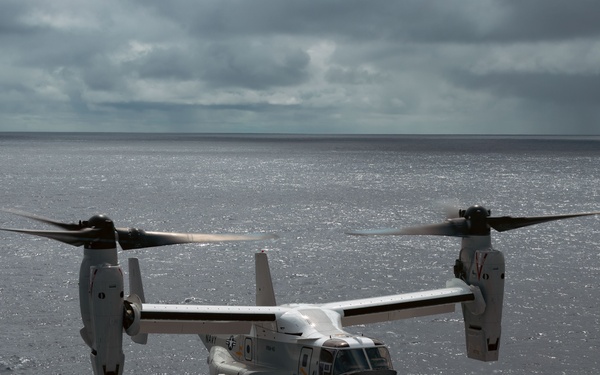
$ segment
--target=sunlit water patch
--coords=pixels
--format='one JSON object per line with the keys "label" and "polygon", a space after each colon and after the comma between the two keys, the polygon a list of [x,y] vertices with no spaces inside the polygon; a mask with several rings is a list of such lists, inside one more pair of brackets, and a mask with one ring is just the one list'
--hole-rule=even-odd
{"label": "sunlit water patch", "polygon": [[[480,203],[497,215],[524,216],[600,210],[599,140],[422,138],[257,137],[93,135],[0,136],[3,207],[14,208],[66,221],[85,220],[98,212],[109,215],[119,227],[138,227],[148,230],[190,232],[275,232],[281,237],[272,241],[203,245],[183,245],[119,253],[126,272],[128,256],[140,258],[148,302],[252,305],[254,301],[254,252],[266,250],[269,255],[278,303],[326,302],[443,287],[451,275],[461,239],[441,237],[353,237],[343,232],[356,229],[412,226],[443,221],[446,202],[461,208]],[[579,218],[494,234],[493,245],[505,254],[507,265],[501,359],[496,363],[482,363],[466,359],[461,312],[354,328],[354,332],[380,338],[389,345],[397,369],[407,374],[530,374],[593,373],[599,369],[600,271],[600,218]],[[88,349],[81,339],[77,281],[82,249],[44,239],[3,232],[0,259],[4,269],[0,273],[0,373],[17,374],[63,373],[70,374],[91,373]],[[196,336],[152,335],[147,346],[138,346],[125,338],[126,373],[206,374],[206,351]],[[0,216],[1,227],[50,229],[43,224],[5,213]]]}

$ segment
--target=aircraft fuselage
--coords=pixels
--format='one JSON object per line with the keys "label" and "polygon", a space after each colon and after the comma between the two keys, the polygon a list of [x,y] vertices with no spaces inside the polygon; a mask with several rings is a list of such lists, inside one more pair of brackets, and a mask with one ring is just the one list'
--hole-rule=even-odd
{"label": "aircraft fuselage", "polygon": [[340,329],[340,325],[335,312],[320,308],[296,306],[274,323],[254,324],[249,335],[199,335],[209,351],[208,363],[211,375],[226,374],[244,375],[259,374],[335,375],[349,373],[376,375],[395,375],[387,347],[380,341],[366,337],[353,335]]}

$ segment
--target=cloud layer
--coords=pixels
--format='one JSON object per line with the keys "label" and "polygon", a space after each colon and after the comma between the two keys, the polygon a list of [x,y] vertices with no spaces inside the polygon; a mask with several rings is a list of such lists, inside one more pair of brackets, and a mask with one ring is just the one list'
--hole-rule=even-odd
{"label": "cloud layer", "polygon": [[185,0],[161,1],[111,0],[83,3],[74,0],[34,1],[3,0],[0,4],[0,131],[138,131],[324,133],[600,134],[600,23],[596,19],[600,6],[599,1],[518,0],[377,1],[313,1],[291,2],[272,0],[234,1],[205,1]]}

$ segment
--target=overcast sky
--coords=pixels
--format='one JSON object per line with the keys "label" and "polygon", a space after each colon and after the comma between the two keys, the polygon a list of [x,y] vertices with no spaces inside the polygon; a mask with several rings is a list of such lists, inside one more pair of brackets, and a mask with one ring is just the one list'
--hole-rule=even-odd
{"label": "overcast sky", "polygon": [[532,134],[600,134],[600,1],[527,0],[303,1],[265,0],[232,1],[172,0],[112,0],[92,1],[70,0],[0,0],[0,131],[258,132],[283,133]]}

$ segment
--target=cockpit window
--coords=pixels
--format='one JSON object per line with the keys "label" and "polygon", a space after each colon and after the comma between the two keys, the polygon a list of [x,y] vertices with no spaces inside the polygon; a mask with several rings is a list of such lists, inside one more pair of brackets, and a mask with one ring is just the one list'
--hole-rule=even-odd
{"label": "cockpit window", "polygon": [[331,375],[332,373],[332,365],[335,351],[330,349],[321,349],[319,364],[319,375]]}
{"label": "cockpit window", "polygon": [[392,365],[391,358],[387,349],[387,348],[380,346],[381,347],[366,348],[365,350],[367,354],[369,360],[373,369],[393,369]]}
{"label": "cockpit window", "polygon": [[377,347],[350,349],[335,349],[321,348],[319,364],[319,375],[334,375],[351,374],[358,371],[362,371],[393,370],[392,363],[389,352],[385,346],[375,346]]}
{"label": "cockpit window", "polygon": [[333,375],[338,375],[356,371],[361,370],[366,370],[370,369],[369,364],[365,355],[363,349],[352,349],[350,350],[339,350],[334,361],[334,368]]}

